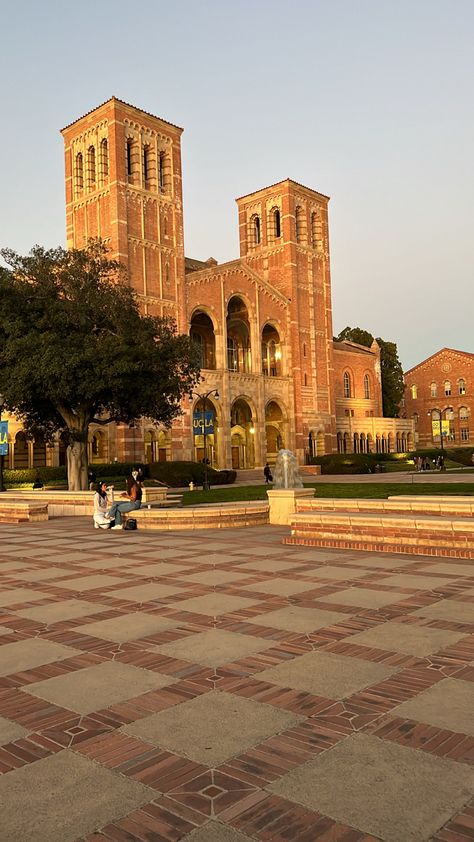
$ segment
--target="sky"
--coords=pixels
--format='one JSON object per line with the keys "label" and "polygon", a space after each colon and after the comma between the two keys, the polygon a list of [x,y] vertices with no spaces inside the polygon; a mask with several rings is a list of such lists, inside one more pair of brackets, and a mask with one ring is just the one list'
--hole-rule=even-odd
{"label": "sky", "polygon": [[64,159],[60,129],[113,95],[185,128],[182,143],[186,255],[200,259],[231,260],[239,256],[236,197],[289,177],[331,197],[329,209],[334,335],[350,324],[395,342],[405,371],[444,346],[474,353],[473,327],[474,205],[474,0],[225,0],[140,0],[83,0],[75,5],[53,0],[0,1],[3,34],[0,55],[0,158],[2,165],[0,194],[0,245],[26,254],[36,242],[46,247],[65,245]]}

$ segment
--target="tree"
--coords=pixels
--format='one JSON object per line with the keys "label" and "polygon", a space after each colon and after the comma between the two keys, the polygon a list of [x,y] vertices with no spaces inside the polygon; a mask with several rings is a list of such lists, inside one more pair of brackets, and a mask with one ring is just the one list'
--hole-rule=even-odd
{"label": "tree", "polygon": [[[376,341],[380,348],[381,379],[382,387],[383,413],[385,417],[398,417],[402,398],[404,393],[404,383],[403,370],[398,355],[396,343],[377,337]],[[373,334],[359,327],[352,328],[347,325],[336,338],[336,341],[348,340],[370,348],[374,340]]]}
{"label": "tree", "polygon": [[27,257],[6,249],[0,251],[10,269],[0,268],[0,381],[6,408],[20,418],[28,435],[42,435],[48,442],[59,432],[67,444],[68,485],[71,490],[87,488],[87,451],[88,429],[92,422],[103,425],[115,422],[131,423],[144,416],[167,426],[180,412],[180,400],[199,382],[200,372],[196,348],[188,336],[177,335],[174,320],[141,315],[135,292],[130,288],[121,264],[108,258],[106,247],[99,241],[91,241],[85,250],[44,249],[36,245]]}

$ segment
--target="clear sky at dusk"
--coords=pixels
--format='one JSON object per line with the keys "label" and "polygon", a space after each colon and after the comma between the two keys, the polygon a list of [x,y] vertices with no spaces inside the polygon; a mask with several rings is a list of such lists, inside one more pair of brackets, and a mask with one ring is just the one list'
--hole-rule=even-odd
{"label": "clear sky at dusk", "polygon": [[75,5],[49,0],[12,4],[0,0],[2,15],[0,152],[1,156],[0,244],[26,253],[36,241],[47,247],[65,243],[64,170],[61,128],[114,95],[183,127],[183,170],[186,255],[204,260],[212,254],[220,263],[238,256],[236,197],[288,177],[331,196],[330,217],[334,334],[349,324],[397,342],[402,365],[407,369],[445,345],[474,353],[473,327],[474,205],[474,0],[292,0],[194,0],[140,0],[83,0]]}

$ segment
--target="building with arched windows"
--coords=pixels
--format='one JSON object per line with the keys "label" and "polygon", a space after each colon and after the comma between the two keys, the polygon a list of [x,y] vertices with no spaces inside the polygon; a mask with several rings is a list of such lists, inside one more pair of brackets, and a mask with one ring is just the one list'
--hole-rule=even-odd
{"label": "building with arched windows", "polygon": [[474,409],[474,354],[449,348],[443,348],[418,364],[405,373],[405,387],[404,414],[415,423],[416,442],[420,448],[439,447],[442,433],[444,448],[470,446],[474,446],[474,431],[470,416]]}
{"label": "building with arched windows", "polygon": [[[173,316],[180,333],[189,333],[200,350],[203,380],[197,392],[219,391],[219,399],[184,401],[182,414],[169,429],[158,429],[145,419],[134,425],[91,426],[89,438],[89,459],[94,462],[116,459],[127,461],[200,460],[204,457],[201,416],[206,415],[208,456],[215,467],[253,468],[273,461],[282,446],[295,452],[300,462],[324,453],[401,450],[412,445],[413,421],[382,418],[379,348],[333,341],[328,216],[328,197],[289,178],[237,199],[240,248],[239,258],[223,264],[184,257],[181,151],[182,129],[114,97],[63,129],[65,151],[67,246],[81,249],[91,237],[101,237],[125,267],[145,314]],[[45,456],[51,465],[65,458],[60,443]]]}

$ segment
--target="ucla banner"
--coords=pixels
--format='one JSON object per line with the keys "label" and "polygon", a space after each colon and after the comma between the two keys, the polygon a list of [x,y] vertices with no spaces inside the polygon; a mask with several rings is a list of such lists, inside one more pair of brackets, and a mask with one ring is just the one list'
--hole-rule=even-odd
{"label": "ucla banner", "polygon": [[[213,424],[214,420],[214,414],[211,410],[204,413],[198,411],[193,414],[193,431],[194,435],[201,435],[205,432],[207,435],[215,433]],[[204,420],[204,432],[203,430],[203,419]]]}
{"label": "ucla banner", "polygon": [[450,424],[449,420],[432,420],[432,432],[433,438],[440,437],[440,433],[444,437],[449,436],[450,430]]}
{"label": "ucla banner", "polygon": [[3,421],[5,422],[0,422],[0,456],[4,456],[8,455],[8,421]]}

